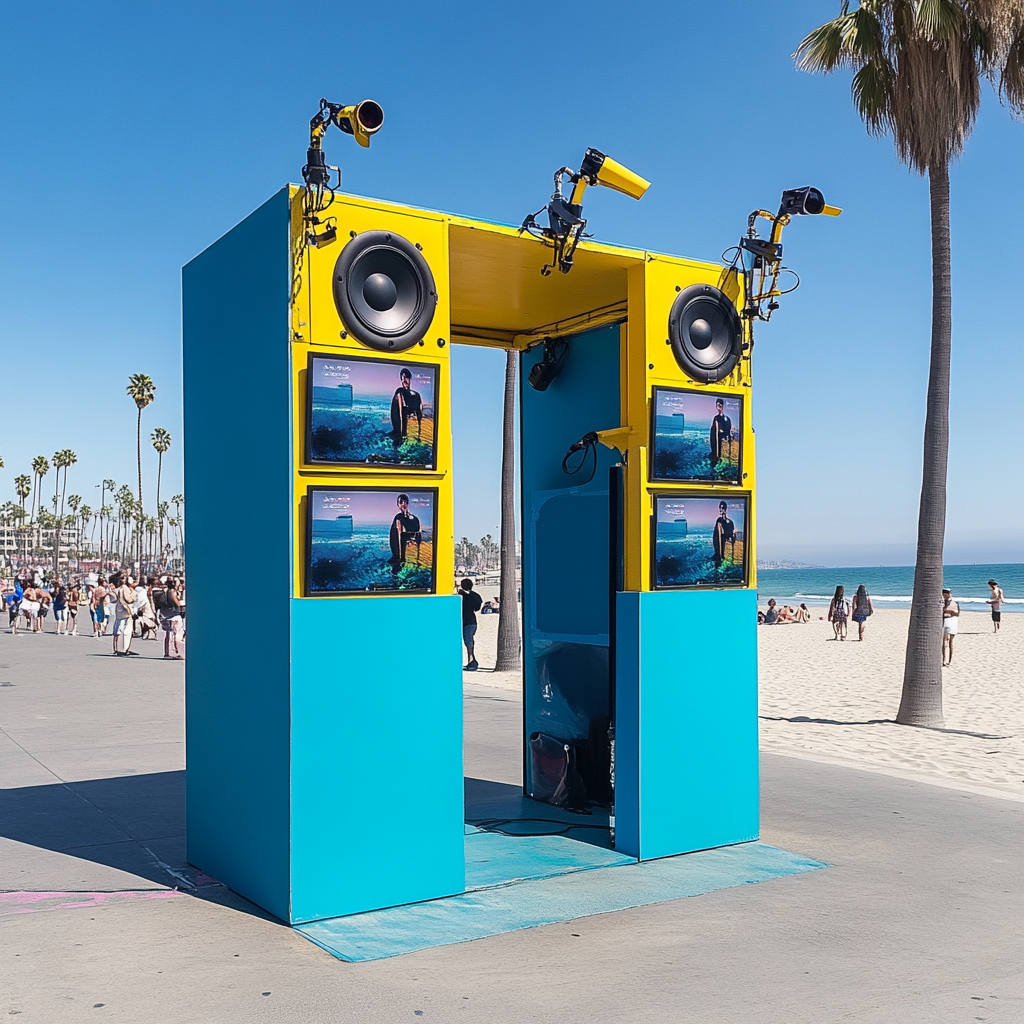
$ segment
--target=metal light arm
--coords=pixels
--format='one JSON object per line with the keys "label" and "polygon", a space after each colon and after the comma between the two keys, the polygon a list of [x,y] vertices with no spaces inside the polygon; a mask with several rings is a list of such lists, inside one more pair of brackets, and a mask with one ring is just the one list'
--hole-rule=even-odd
{"label": "metal light arm", "polygon": [[[329,126],[334,123],[342,132],[353,136],[362,147],[369,148],[371,136],[377,132],[383,124],[384,116],[382,108],[374,100],[364,100],[357,104],[348,105],[333,103],[322,98],[318,112],[310,119],[310,139],[307,151],[307,161],[301,171],[305,187],[304,208],[304,224],[307,243],[320,247],[336,241],[337,232],[329,217],[322,221],[318,215],[327,209],[341,183],[340,168],[326,163],[322,147],[323,138]],[[326,224],[323,231],[317,233],[317,228]],[[332,185],[332,171],[337,177]]]}
{"label": "metal light arm", "polygon": [[[520,228],[520,232],[527,232],[543,240],[555,250],[554,260],[541,269],[541,274],[547,277],[556,266],[562,274],[571,271],[575,251],[584,234],[587,221],[583,216],[582,201],[587,186],[602,185],[639,199],[649,187],[649,182],[599,151],[590,148],[586,152],[579,171],[566,166],[560,168],[555,172],[553,193],[547,206],[527,216]],[[573,186],[570,197],[566,199],[563,193],[564,178]],[[546,211],[548,216],[548,226],[542,227],[535,219]]]}

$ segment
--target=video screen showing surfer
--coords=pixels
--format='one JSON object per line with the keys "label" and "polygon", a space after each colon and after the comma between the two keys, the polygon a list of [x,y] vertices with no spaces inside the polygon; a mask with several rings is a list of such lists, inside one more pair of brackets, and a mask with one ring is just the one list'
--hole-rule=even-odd
{"label": "video screen showing surfer", "polygon": [[309,362],[307,459],[311,462],[425,469],[436,467],[435,410],[439,368],[432,364],[409,363],[368,357],[339,357],[311,353]]}
{"label": "video screen showing surfer", "polygon": [[437,489],[399,490],[375,487],[338,488],[313,486],[308,489],[309,533],[307,592],[310,596],[317,594],[430,592],[434,591],[434,557],[433,540],[436,523]]}
{"label": "video screen showing surfer", "polygon": [[652,480],[676,481],[695,480],[739,484],[741,479],[742,397],[727,394],[699,393],[660,386],[653,388],[651,438],[653,452],[650,471]]}
{"label": "video screen showing surfer", "polygon": [[655,588],[743,586],[746,578],[746,543],[747,496],[724,498],[708,495],[689,495],[676,493],[655,496],[655,541],[653,584]]}

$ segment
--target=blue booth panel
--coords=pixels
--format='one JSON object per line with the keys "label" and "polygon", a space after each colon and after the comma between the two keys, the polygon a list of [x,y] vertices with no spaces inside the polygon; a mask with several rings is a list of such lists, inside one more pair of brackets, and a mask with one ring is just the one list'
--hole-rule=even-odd
{"label": "blue booth panel", "polygon": [[448,896],[464,891],[464,806],[462,740],[461,605],[457,596],[335,598],[291,601],[291,923],[304,922]]}
{"label": "blue booth panel", "polygon": [[188,660],[186,664],[186,785],[187,857],[192,863],[277,916],[287,920],[289,899],[289,643],[286,629],[268,627],[240,644],[227,641],[224,608],[227,574],[258,552],[260,591],[272,596],[270,610],[286,606],[292,578],[290,459],[289,299],[291,286],[290,205],[285,188],[183,268],[183,345],[185,489],[188,502]]}
{"label": "blue booth panel", "polygon": [[757,700],[756,596],[754,590],[619,592],[616,607],[616,849],[645,860],[757,839],[759,831]]}

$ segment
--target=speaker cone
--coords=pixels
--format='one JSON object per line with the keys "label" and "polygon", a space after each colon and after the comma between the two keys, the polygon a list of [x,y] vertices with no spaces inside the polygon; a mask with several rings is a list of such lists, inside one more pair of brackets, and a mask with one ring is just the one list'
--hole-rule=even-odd
{"label": "speaker cone", "polygon": [[680,292],[672,306],[669,318],[669,340],[676,359],[683,371],[694,380],[703,383],[712,383],[723,379],[730,374],[740,358],[742,333],[740,318],[734,305],[722,291],[710,285],[693,285]]}
{"label": "speaker cone", "polygon": [[367,231],[353,237],[339,255],[334,272],[333,291],[338,312],[350,333],[366,345],[382,351],[401,351],[421,340],[433,317],[437,299],[434,282],[429,266],[417,248],[401,235],[382,231]]}

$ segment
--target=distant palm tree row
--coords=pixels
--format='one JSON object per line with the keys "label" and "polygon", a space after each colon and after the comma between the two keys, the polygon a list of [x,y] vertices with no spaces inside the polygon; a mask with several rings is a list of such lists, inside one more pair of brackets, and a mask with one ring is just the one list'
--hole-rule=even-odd
{"label": "distant palm tree row", "polygon": [[[46,560],[58,574],[63,560],[72,559],[97,559],[101,567],[135,562],[152,569],[182,558],[184,541],[183,494],[176,494],[168,501],[161,501],[163,456],[171,449],[172,436],[164,427],[156,427],[149,438],[158,455],[155,516],[145,514],[141,451],[142,411],[155,400],[156,385],[147,374],[132,374],[125,390],[137,407],[137,490],[108,478],[102,481],[99,509],[92,509],[79,494],[67,495],[69,469],[78,462],[76,453],[68,448],[59,450],[50,458],[39,454],[30,462],[31,476],[24,472],[13,479],[16,500],[0,503],[0,526],[14,529],[18,542],[13,552],[7,544],[0,552],[2,561]],[[43,482],[52,467],[55,472],[51,511],[44,507]],[[74,541],[62,551],[62,537],[70,533]],[[0,469],[6,468],[0,456]]]}

